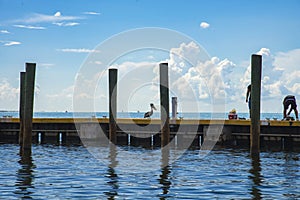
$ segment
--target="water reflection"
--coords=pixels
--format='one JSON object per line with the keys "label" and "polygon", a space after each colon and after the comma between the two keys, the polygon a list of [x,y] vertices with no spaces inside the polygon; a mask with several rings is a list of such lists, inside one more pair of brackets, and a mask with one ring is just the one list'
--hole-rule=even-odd
{"label": "water reflection", "polygon": [[21,155],[20,153],[20,160],[17,162],[20,164],[20,168],[17,172],[17,180],[15,186],[16,186],[16,190],[14,193],[20,196],[20,198],[25,199],[32,199],[32,197],[31,197],[33,193],[34,192],[30,191],[30,188],[34,188],[33,183],[34,176],[33,171],[34,167],[35,169],[31,155],[31,151],[23,151]]}
{"label": "water reflection", "polygon": [[251,175],[249,177],[252,181],[253,183],[250,194],[252,195],[252,199],[257,200],[258,200],[262,199],[261,195],[262,195],[260,190],[259,187],[260,187],[262,182],[261,171],[260,156],[258,155],[255,155],[251,156],[251,164],[252,168],[249,171]]}
{"label": "water reflection", "polygon": [[160,199],[163,200],[164,200],[169,197],[169,190],[171,186],[172,183],[171,182],[169,179],[169,175],[171,171],[170,165],[169,164],[169,160],[170,152],[169,147],[165,146],[161,151],[162,155],[161,162],[161,173],[160,177],[159,182],[161,185],[162,190],[162,194],[160,195]]}
{"label": "water reflection", "polygon": [[109,156],[110,160],[110,163],[107,170],[107,176],[110,180],[106,183],[112,188],[107,192],[105,193],[107,197],[108,200],[114,200],[118,195],[119,184],[118,183],[118,176],[115,172],[115,167],[116,167],[118,163],[116,159],[117,155],[117,150],[115,145],[110,145],[110,152]]}
{"label": "water reflection", "polygon": [[296,173],[299,173],[299,164],[296,163],[299,161],[299,157],[295,153],[291,152],[285,152],[284,158],[285,162],[283,163],[283,167],[282,174],[283,174],[285,178],[284,183],[285,186],[287,186],[287,189],[285,189],[284,194],[287,198],[296,199],[300,199],[300,195],[299,190],[297,187],[299,184],[299,175]]}

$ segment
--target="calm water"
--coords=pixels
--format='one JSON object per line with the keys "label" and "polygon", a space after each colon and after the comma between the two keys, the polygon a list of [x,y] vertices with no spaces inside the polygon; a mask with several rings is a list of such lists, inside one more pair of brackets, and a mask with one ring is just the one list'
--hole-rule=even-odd
{"label": "calm water", "polygon": [[103,159],[98,160],[94,158],[86,148],[81,146],[34,145],[32,151],[32,156],[19,157],[19,146],[11,144],[0,144],[1,155],[0,186],[1,199],[300,199],[300,152],[261,152],[259,159],[251,159],[247,149],[232,149],[217,147],[206,156],[201,158],[197,149],[187,150],[178,160],[171,160],[172,156],[178,152],[173,148],[169,152],[167,161],[161,159],[161,149],[149,149],[125,146],[119,147],[114,151],[100,147],[93,149],[101,153]]}
{"label": "calm water", "polygon": [[[203,154],[203,150],[195,149],[184,151],[176,149],[170,149],[167,153],[158,148],[151,149],[129,146],[119,146],[114,149],[107,147],[100,147],[68,146],[45,144],[33,146],[31,156],[19,156],[19,146],[14,144],[0,144],[1,159],[0,166],[0,199],[300,199],[300,152],[282,152],[262,151],[259,158],[250,158],[248,149],[234,149],[215,146],[214,150]],[[201,114],[185,113],[183,118],[203,118],[207,119],[214,118],[226,118],[226,113],[220,113],[212,116],[208,113]],[[73,117],[73,113],[56,112],[50,113],[35,113],[34,117],[48,118],[53,117]],[[118,113],[119,117],[128,117],[137,118],[142,117],[142,113]],[[262,118],[281,118],[282,114],[271,113],[262,114]],[[7,116],[19,117],[17,112],[0,112],[0,117]],[[94,113],[77,113],[76,117],[91,117]],[[107,113],[96,113],[97,117],[107,116]],[[243,113],[241,117],[248,117],[248,113]],[[97,159],[93,156],[97,155]]]}

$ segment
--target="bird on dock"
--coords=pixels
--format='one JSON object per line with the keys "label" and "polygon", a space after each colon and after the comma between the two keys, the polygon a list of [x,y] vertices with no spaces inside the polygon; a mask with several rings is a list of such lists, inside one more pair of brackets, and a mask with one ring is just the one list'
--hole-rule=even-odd
{"label": "bird on dock", "polygon": [[151,111],[147,112],[144,114],[144,118],[150,118],[151,115],[152,117],[153,111],[153,110],[157,110],[156,109],[153,103],[151,103],[150,106],[151,107]]}

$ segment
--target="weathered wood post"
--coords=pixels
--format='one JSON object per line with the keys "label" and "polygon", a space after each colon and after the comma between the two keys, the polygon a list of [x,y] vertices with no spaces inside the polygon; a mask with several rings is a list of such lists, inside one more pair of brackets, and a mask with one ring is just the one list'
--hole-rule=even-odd
{"label": "weathered wood post", "polygon": [[112,143],[116,144],[116,135],[117,127],[116,123],[117,111],[117,78],[118,70],[116,69],[109,69],[109,138]]}
{"label": "weathered wood post", "polygon": [[32,124],[33,112],[34,96],[35,78],[36,64],[34,63],[26,63],[25,83],[25,97],[24,116],[24,124],[23,143],[23,151],[31,151],[32,137]]}
{"label": "weathered wood post", "polygon": [[262,56],[260,55],[252,55],[251,62],[251,111],[250,109],[251,114],[251,118],[250,137],[250,151],[251,155],[258,155],[260,150],[260,107],[261,89],[261,85],[262,63]]}
{"label": "weathered wood post", "polygon": [[177,97],[172,97],[172,119],[177,119]]}
{"label": "weathered wood post", "polygon": [[25,72],[20,72],[20,97],[19,102],[20,100],[19,109],[19,117],[20,123],[19,140],[19,144],[21,148],[19,149],[22,149],[23,143],[24,125],[24,121],[25,97]]}
{"label": "weathered wood post", "polygon": [[169,142],[170,138],[169,118],[169,86],[168,67],[168,63],[160,63],[159,67],[160,69],[160,94],[161,114],[161,145],[162,147],[166,146]]}

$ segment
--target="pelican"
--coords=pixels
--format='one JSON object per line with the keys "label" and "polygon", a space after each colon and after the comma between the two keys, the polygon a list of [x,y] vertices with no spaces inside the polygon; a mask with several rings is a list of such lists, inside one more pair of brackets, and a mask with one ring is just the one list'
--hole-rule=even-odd
{"label": "pelican", "polygon": [[147,112],[144,114],[144,118],[150,118],[151,115],[152,117],[153,111],[153,110],[157,110],[156,109],[153,103],[151,103],[150,106],[151,107],[151,111]]}

